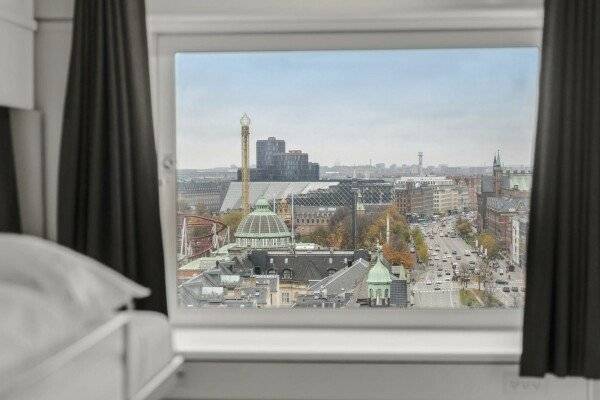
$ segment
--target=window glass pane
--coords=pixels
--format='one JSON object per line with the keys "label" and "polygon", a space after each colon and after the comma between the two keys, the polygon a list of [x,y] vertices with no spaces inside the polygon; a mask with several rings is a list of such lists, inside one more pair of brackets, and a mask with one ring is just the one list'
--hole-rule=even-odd
{"label": "window glass pane", "polygon": [[177,289],[180,305],[190,308],[299,308],[396,308],[511,308],[523,306],[532,152],[536,115],[539,50],[533,47],[514,48],[206,53],[181,53],[176,55],[177,227]]}

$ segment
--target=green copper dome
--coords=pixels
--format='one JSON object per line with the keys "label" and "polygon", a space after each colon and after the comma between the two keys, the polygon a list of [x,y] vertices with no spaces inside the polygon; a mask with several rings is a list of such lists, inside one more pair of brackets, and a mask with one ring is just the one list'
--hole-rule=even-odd
{"label": "green copper dome", "polygon": [[367,284],[390,284],[392,281],[391,275],[387,267],[383,264],[381,260],[381,256],[378,256],[376,262],[369,272],[367,276]]}
{"label": "green copper dome", "polygon": [[291,241],[291,235],[287,227],[281,218],[276,213],[272,211],[267,201],[261,198],[257,202],[254,210],[245,217],[240,223],[235,233],[236,241],[239,245],[246,247],[261,248],[284,247],[289,245]]}

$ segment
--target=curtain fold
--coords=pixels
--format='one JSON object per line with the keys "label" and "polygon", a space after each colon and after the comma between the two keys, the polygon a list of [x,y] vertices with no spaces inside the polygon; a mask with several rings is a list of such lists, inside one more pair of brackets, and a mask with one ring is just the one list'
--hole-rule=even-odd
{"label": "curtain fold", "polygon": [[20,214],[16,179],[16,175],[10,121],[9,109],[5,107],[0,107],[0,232],[4,232],[21,233]]}
{"label": "curtain fold", "polygon": [[75,7],[72,46],[64,113],[59,177],[58,242],[105,263],[119,272],[152,290],[150,298],[139,300],[138,308],[154,310],[166,313],[166,301],[163,251],[158,198],[157,162],[151,109],[145,10],[144,0],[76,0]]}
{"label": "curtain fold", "polygon": [[563,376],[580,376],[600,379],[600,223],[600,25],[600,7],[595,0],[546,0],[540,91],[528,249],[525,309],[521,374],[527,376],[542,376],[547,373]]}

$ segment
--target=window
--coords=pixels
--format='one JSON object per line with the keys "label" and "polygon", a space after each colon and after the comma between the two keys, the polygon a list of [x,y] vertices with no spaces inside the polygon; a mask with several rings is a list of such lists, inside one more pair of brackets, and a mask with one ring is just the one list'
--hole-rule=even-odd
{"label": "window", "polygon": [[[217,262],[235,257],[243,261],[230,272],[245,276],[243,268],[265,267],[262,254],[283,256],[284,265],[292,254],[297,262],[282,272],[284,280],[294,278],[300,286],[295,309],[311,304],[313,282],[339,273],[347,292],[360,291],[350,300],[369,310],[365,285],[380,259],[384,266],[375,277],[388,285],[376,292],[399,296],[396,308],[514,308],[523,306],[525,268],[519,244],[524,233],[512,227],[528,218],[532,144],[535,122],[539,53],[536,47],[446,49],[179,53],[175,57],[177,141],[177,257],[180,300],[199,307],[202,300],[186,295]],[[247,171],[249,192],[264,191],[249,204],[248,214],[243,213],[245,176]],[[292,225],[302,209],[313,214],[304,230]],[[325,206],[337,209],[328,224],[319,226]],[[334,260],[348,264],[348,272],[329,269]],[[218,188],[222,194],[220,204],[206,201]],[[325,295],[332,298],[339,295],[332,284]],[[333,253],[329,258],[318,257],[325,249]],[[361,257],[367,257],[368,267],[360,267]],[[290,205],[274,210],[273,203]],[[268,185],[281,188],[277,195]],[[252,275],[242,285],[252,285]],[[408,290],[395,292],[404,284]],[[240,160],[246,149],[248,158]],[[204,149],[208,140],[211,150]]]}

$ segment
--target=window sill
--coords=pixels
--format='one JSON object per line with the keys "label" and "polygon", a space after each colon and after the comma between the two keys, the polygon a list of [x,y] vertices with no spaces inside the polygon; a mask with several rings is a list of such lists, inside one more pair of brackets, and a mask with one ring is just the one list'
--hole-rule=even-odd
{"label": "window sill", "polygon": [[211,361],[234,362],[242,361],[265,362],[277,361],[284,362],[343,362],[366,363],[479,363],[518,364],[521,350],[521,334],[519,330],[463,329],[347,329],[232,328],[175,327],[173,333],[174,351],[184,355],[187,361]]}

